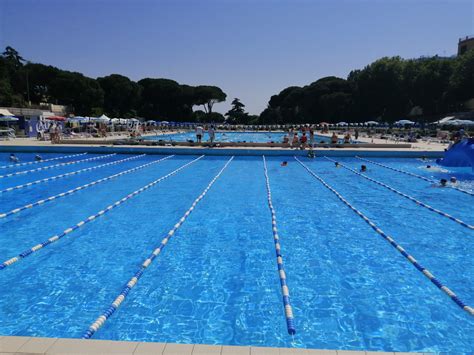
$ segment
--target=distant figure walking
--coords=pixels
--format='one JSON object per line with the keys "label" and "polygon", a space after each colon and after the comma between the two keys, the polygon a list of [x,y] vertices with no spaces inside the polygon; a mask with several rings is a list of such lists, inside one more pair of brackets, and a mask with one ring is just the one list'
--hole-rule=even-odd
{"label": "distant figure walking", "polygon": [[208,130],[208,133],[211,147],[213,146],[215,138],[215,130],[213,125],[211,125]]}
{"label": "distant figure walking", "polygon": [[356,141],[359,137],[359,131],[356,127],[354,134],[354,137]]}
{"label": "distant figure walking", "polygon": [[291,144],[292,148],[294,146],[297,146],[299,142],[298,134],[296,131],[293,136],[293,138]]}
{"label": "distant figure walking", "polygon": [[203,134],[203,127],[199,125],[196,128],[196,138],[198,143],[201,143]]}

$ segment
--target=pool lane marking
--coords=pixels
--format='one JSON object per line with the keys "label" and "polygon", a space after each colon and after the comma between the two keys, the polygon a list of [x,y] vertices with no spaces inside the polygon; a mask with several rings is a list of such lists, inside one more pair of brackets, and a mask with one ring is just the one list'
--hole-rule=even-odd
{"label": "pool lane marking", "polygon": [[[62,197],[70,195],[76,192],[109,180],[119,177],[123,175],[128,174],[147,167],[173,157],[175,155],[170,155],[158,160],[153,161],[149,163],[117,173],[91,182],[86,184],[64,192],[45,198],[33,203],[28,204],[5,213],[0,213],[0,219],[4,218],[30,208],[35,207]],[[146,154],[142,154],[135,157],[137,158],[146,156]]]}
{"label": "pool lane marking", "polygon": [[95,214],[90,216],[89,217],[66,229],[61,233],[51,237],[45,241],[34,246],[24,251],[17,256],[9,259],[0,264],[0,271],[11,265],[27,257],[41,249],[59,240],[68,234],[110,211],[132,198],[162,181],[174,175],[183,169],[204,157],[202,154],[201,156],[185,164],[171,172],[127,195],[121,199],[101,210]]}
{"label": "pool lane marking", "polygon": [[54,176],[30,182],[7,188],[3,190],[0,190],[0,193],[3,193],[15,190],[45,182],[59,179],[65,177],[75,175],[80,173],[97,169],[108,166],[119,164],[126,161],[139,158],[140,155],[136,156],[132,156],[132,157],[114,161],[107,163],[87,168],[85,168],[75,171]]}
{"label": "pool lane marking", "polygon": [[272,219],[272,230],[276,255],[278,269],[280,281],[284,307],[287,326],[287,330],[290,335],[294,335],[296,331],[294,323],[294,318],[291,304],[290,299],[289,289],[286,280],[286,274],[284,269],[283,260],[279,238],[277,225],[276,218],[276,213],[272,202],[270,182],[268,172],[265,156],[263,154],[262,159],[263,157],[264,174],[266,182],[267,196],[268,206],[270,210]]}
{"label": "pool lane marking", "polygon": [[90,339],[98,329],[102,327],[105,322],[110,318],[123,302],[131,290],[137,283],[145,271],[153,261],[161,252],[172,237],[192,212],[196,206],[204,197],[215,182],[221,175],[234,158],[233,155],[226,163],[218,173],[210,182],[200,195],[195,200],[190,207],[162,240],[159,246],[145,259],[132,278],[127,283],[119,294],[112,303],[89,327],[82,337],[84,339]]}
{"label": "pool lane marking", "polygon": [[[440,215],[449,219],[469,229],[474,230],[474,226],[467,223],[461,220],[433,207],[418,200],[411,196],[399,191],[392,187],[382,182],[372,178],[353,169],[344,165],[342,162],[338,162],[339,165],[355,174],[360,176],[391,191],[401,196],[406,198],[420,206],[425,208]],[[333,162],[337,162],[332,159],[325,156],[326,159]]]}
{"label": "pool lane marking", "polygon": [[110,157],[116,155],[116,153],[111,153],[113,154],[103,155],[99,156],[80,160],[62,163],[52,165],[38,168],[29,170],[20,171],[4,175],[0,175],[0,178],[4,178],[11,177],[13,176],[26,174],[39,171],[46,170],[53,168],[71,165],[85,162],[90,161],[98,160]]}
{"label": "pool lane marking", "polygon": [[[439,182],[433,179],[427,178],[423,176],[413,173],[409,172],[399,169],[395,168],[370,160],[358,156],[354,156],[358,159],[387,169],[401,173],[418,178],[425,181],[432,183],[439,183]],[[469,195],[474,196],[474,193],[472,193],[468,191],[455,186],[451,186],[449,185],[445,187],[447,187],[461,192]]]}
{"label": "pool lane marking", "polygon": [[76,157],[88,154],[86,153],[81,153],[79,154],[70,155],[66,156],[63,156],[47,159],[36,161],[27,162],[21,163],[13,163],[8,165],[0,166],[0,169],[13,168],[27,165],[43,163],[58,160]]}
{"label": "pool lane marking", "polygon": [[446,294],[462,309],[472,316],[474,316],[474,308],[466,304],[450,289],[439,281],[429,270],[425,268],[411,255],[399,244],[390,236],[383,232],[380,228],[361,212],[353,206],[340,194],[309,168],[294,155],[294,159],[298,161],[307,171],[333,193],[347,206],[366,222],[373,230],[387,241],[401,254],[419,271],[441,290]]}

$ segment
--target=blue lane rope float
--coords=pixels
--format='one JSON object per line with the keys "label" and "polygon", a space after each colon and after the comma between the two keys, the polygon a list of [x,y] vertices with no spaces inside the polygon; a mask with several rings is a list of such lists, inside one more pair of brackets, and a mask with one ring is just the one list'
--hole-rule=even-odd
{"label": "blue lane rope float", "polygon": [[465,304],[457,295],[434,276],[429,270],[425,268],[411,255],[399,244],[391,237],[384,232],[374,223],[361,212],[349,203],[345,198],[302,162],[295,156],[294,158],[306,169],[308,173],[314,177],[333,193],[347,206],[367,223],[373,230],[387,241],[419,271],[433,283],[437,287],[450,297],[458,306],[472,316],[474,316],[474,308]]}
{"label": "blue lane rope float", "polygon": [[294,318],[291,304],[290,299],[289,289],[286,280],[286,274],[284,269],[283,260],[279,238],[276,217],[276,213],[272,203],[271,190],[267,166],[265,156],[262,156],[263,160],[264,172],[266,182],[267,196],[268,205],[271,213],[272,221],[272,230],[274,241],[278,269],[285,313],[286,320],[287,326],[287,330],[290,335],[294,335],[296,331],[294,323]]}
{"label": "blue lane rope float", "polygon": [[40,161],[35,161],[20,163],[13,163],[8,165],[0,166],[0,169],[14,168],[28,165],[37,164],[48,162],[52,161],[65,159],[70,158],[74,158],[80,156],[88,154],[86,153],[82,153],[78,154],[70,155],[66,156],[62,156],[48,159],[38,160]]}
{"label": "blue lane rope float", "polygon": [[[433,179],[427,178],[423,176],[413,173],[409,172],[399,169],[395,168],[370,160],[358,156],[354,156],[358,159],[378,166],[394,171],[418,178],[425,181],[432,183],[439,183],[439,182]],[[455,186],[452,186],[448,185],[445,187],[451,188],[458,191],[469,195],[474,196],[474,193],[472,193],[468,191]]]}
{"label": "blue lane rope float", "polygon": [[114,313],[120,306],[134,286],[135,286],[145,271],[153,261],[161,252],[172,237],[193,211],[196,206],[204,197],[215,182],[221,175],[234,158],[234,156],[232,156],[217,174],[210,182],[201,194],[194,201],[191,206],[162,240],[160,244],[143,262],[133,276],[122,289],[122,290],[112,303],[89,327],[82,337],[84,339],[90,339]]}
{"label": "blue lane rope float", "polygon": [[58,167],[66,166],[85,162],[98,160],[107,158],[116,155],[116,153],[111,153],[113,154],[103,155],[91,158],[63,163],[56,164],[29,170],[20,171],[4,175],[0,175],[0,178],[5,178],[14,176],[19,175],[26,174],[39,171],[46,170]]}
{"label": "blue lane rope float", "polygon": [[103,215],[139,194],[147,190],[162,181],[176,174],[181,170],[194,163],[204,157],[202,154],[201,156],[185,164],[171,172],[148,184],[139,189],[138,189],[93,215],[66,229],[61,233],[51,237],[45,241],[34,246],[24,251],[17,256],[3,262],[0,266],[0,271],[11,265],[27,257],[41,249],[59,240],[68,234]]}
{"label": "blue lane rope float", "polygon": [[[98,184],[142,169],[154,164],[156,164],[168,159],[174,157],[174,155],[170,155],[158,160],[153,161],[149,163],[111,175],[75,188],[40,200],[36,202],[28,204],[5,213],[0,213],[0,219],[5,218],[11,215],[16,214],[24,210],[33,208],[33,207],[42,205],[46,203],[62,197],[68,196],[76,192]],[[142,154],[137,157],[142,157],[147,154]]]}
{"label": "blue lane rope float", "polygon": [[126,158],[95,166],[87,168],[85,168],[75,171],[54,176],[37,180],[30,182],[7,188],[3,190],[0,190],[0,194],[27,187],[41,183],[51,181],[81,173],[90,171],[108,166],[119,164],[131,160],[136,159],[141,157],[143,155],[131,156],[133,157]]}
{"label": "blue lane rope float", "polygon": [[[342,163],[338,162],[339,165],[355,174],[364,178],[389,190],[403,197],[404,197],[420,206],[425,208],[440,215],[449,219],[469,229],[474,230],[474,226],[467,223],[461,220],[433,207],[418,200],[413,197],[395,189],[392,187],[382,182],[372,178],[353,169],[346,166]],[[337,162],[330,158],[325,157],[328,161]]]}

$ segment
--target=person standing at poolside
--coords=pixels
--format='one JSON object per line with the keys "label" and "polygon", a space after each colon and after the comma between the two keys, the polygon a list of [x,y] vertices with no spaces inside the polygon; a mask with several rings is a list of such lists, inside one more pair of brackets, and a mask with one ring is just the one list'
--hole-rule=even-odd
{"label": "person standing at poolside", "polygon": [[331,143],[333,144],[337,144],[338,142],[338,138],[335,132],[334,131],[331,137]]}
{"label": "person standing at poolside", "polygon": [[314,131],[313,127],[310,127],[309,130],[309,143],[311,147],[313,147],[314,141]]}
{"label": "person standing at poolside", "polygon": [[213,125],[210,125],[209,130],[208,128],[208,133],[211,147],[213,146],[215,138],[215,130]]}
{"label": "person standing at poolside", "polygon": [[356,127],[354,134],[354,136],[355,140],[357,140],[359,136],[359,131]]}
{"label": "person standing at poolside", "polygon": [[196,138],[198,143],[201,143],[202,139],[203,131],[203,127],[200,125],[199,124],[196,128]]}
{"label": "person standing at poolside", "polygon": [[297,146],[299,142],[298,134],[296,131],[293,136],[292,142],[291,143],[291,147],[295,146],[293,145]]}

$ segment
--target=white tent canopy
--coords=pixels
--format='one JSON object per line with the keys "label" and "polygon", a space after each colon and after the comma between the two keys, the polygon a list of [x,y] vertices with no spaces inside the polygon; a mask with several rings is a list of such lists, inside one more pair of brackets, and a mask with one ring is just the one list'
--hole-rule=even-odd
{"label": "white tent canopy", "polygon": [[341,121],[342,122],[338,122],[337,125],[340,126],[346,126],[349,124],[347,122]]}
{"label": "white tent canopy", "polygon": [[408,120],[400,120],[395,122],[395,125],[414,125],[415,123],[415,122]]}
{"label": "white tent canopy", "polygon": [[449,116],[445,117],[433,123],[442,124],[446,124],[446,123],[455,119],[455,116]]}
{"label": "white tent canopy", "polygon": [[460,126],[474,126],[474,121],[468,120],[451,120],[446,123],[445,124],[445,125]]}
{"label": "white tent canopy", "polygon": [[5,109],[0,109],[0,115],[5,116],[13,116],[13,115],[9,110]]}
{"label": "white tent canopy", "polygon": [[367,125],[378,125],[379,123],[375,121],[368,121],[364,123]]}

